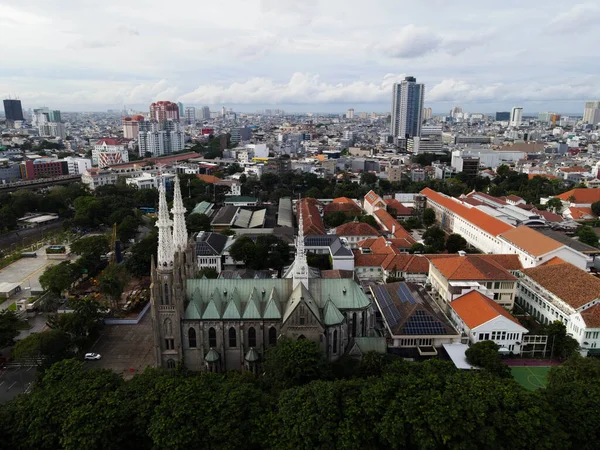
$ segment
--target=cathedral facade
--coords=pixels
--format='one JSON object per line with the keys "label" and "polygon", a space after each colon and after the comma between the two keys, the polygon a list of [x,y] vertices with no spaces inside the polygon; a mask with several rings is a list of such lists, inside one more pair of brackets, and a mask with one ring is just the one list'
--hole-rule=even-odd
{"label": "cathedral facade", "polygon": [[168,212],[164,185],[160,187],[158,219],[156,224],[159,230],[159,246],[156,262],[152,261],[151,308],[156,366],[172,369],[181,364],[190,369],[217,372],[229,370],[245,370],[258,371],[266,350],[282,338],[309,339],[318,343],[327,359],[332,361],[347,353],[355,338],[372,337],[375,319],[374,307],[357,283],[350,279],[328,279],[312,278],[306,259],[301,217],[295,260],[280,279],[196,279],[197,270],[194,239],[189,241],[185,225],[185,211],[181,197],[179,181],[176,177],[174,189],[173,221]]}

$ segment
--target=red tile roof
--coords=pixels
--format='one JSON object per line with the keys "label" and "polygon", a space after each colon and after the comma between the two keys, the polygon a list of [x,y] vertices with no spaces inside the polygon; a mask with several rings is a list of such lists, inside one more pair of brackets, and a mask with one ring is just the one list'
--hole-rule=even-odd
{"label": "red tile roof", "polygon": [[379,254],[363,254],[359,251],[355,251],[355,257],[354,259],[355,263],[355,267],[371,267],[382,266],[382,264],[387,257],[387,255]]}
{"label": "red tile roof", "polygon": [[359,216],[362,211],[360,207],[356,204],[352,202],[353,203],[339,202],[335,202],[329,204],[324,207],[324,214],[329,214],[340,211],[344,213],[349,217]]}
{"label": "red tile roof", "polygon": [[576,200],[572,203],[581,204],[591,204],[595,202],[600,201],[600,189],[576,188],[556,196],[558,198],[565,201],[569,201],[570,197],[573,196]]}
{"label": "red tile roof", "polygon": [[383,202],[383,201],[379,195],[372,190],[366,194],[364,198],[366,202],[371,203],[369,204],[374,205],[378,202]]}
{"label": "red tile roof", "polygon": [[540,210],[536,208],[532,208],[531,211],[532,212],[541,216],[547,221],[550,222],[563,222],[564,220],[562,216],[551,211],[545,210]]}
{"label": "red tile roof", "polygon": [[335,230],[335,234],[339,236],[379,236],[379,232],[369,224],[360,222],[350,222],[338,226]]}
{"label": "red tile roof", "polygon": [[454,310],[466,325],[471,329],[475,328],[486,323],[495,318],[502,316],[520,325],[518,321],[504,308],[478,291],[472,291],[456,299],[450,303],[450,307]]}
{"label": "red tile roof", "polygon": [[384,199],[384,201],[388,207],[394,209],[396,212],[396,216],[411,216],[413,213],[413,208],[407,207],[405,206],[397,200],[395,199]]}
{"label": "red tile roof", "polygon": [[440,259],[433,259],[431,262],[447,280],[464,281],[516,280],[516,277],[509,272],[503,267],[492,259],[480,258],[476,255],[469,255],[465,256],[457,256]]}
{"label": "red tile roof", "polygon": [[212,175],[200,174],[196,174],[197,178],[202,181],[209,184],[217,183],[217,182],[221,181],[221,179],[217,177]]}
{"label": "red tile roof", "polygon": [[101,139],[96,142],[96,145],[101,145],[105,144],[110,146],[121,145],[120,141],[116,139],[112,138],[104,138],[102,139]]}
{"label": "red tile roof", "polygon": [[501,234],[501,237],[508,242],[528,253],[536,257],[545,255],[564,246],[565,245],[535,230],[524,225],[518,227]]}
{"label": "red tile roof", "polygon": [[472,224],[485,231],[491,235],[496,236],[514,228],[513,226],[485,213],[477,208],[469,208],[454,200],[429,188],[425,188],[420,192],[430,200],[453,212]]}
{"label": "red tile roof", "polygon": [[320,202],[312,198],[305,198],[297,203],[297,213],[299,218],[299,208],[302,208],[303,222],[303,231],[304,235],[311,235],[309,234],[321,235],[325,235],[325,229],[319,210],[316,205]]}
{"label": "red tile roof", "polygon": [[528,179],[530,179],[530,180],[537,176],[544,178],[551,179],[549,180],[556,179],[558,178],[554,175],[539,173],[535,174],[528,174]]}
{"label": "red tile roof", "polygon": [[562,259],[558,257],[554,257],[544,263],[543,266],[548,266],[553,265],[564,264],[567,262]]}
{"label": "red tile roof", "polygon": [[592,212],[591,207],[570,207],[569,210],[573,219],[576,220],[590,219],[597,218],[597,216]]}
{"label": "red tile roof", "polygon": [[574,167],[560,168],[559,167],[559,171],[566,173],[584,173],[588,171],[589,170],[584,167],[578,166],[572,166]]}

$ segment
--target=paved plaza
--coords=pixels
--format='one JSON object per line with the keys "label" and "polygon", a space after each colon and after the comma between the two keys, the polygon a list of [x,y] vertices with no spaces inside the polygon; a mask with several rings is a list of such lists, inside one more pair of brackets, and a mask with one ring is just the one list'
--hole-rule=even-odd
{"label": "paved plaza", "polygon": [[112,370],[128,379],[132,377],[137,373],[143,372],[146,367],[154,365],[152,328],[150,311],[148,311],[138,325],[108,325],[104,327],[100,336],[87,351],[101,354],[101,360],[93,361],[86,361],[86,365],[91,368],[104,368]]}
{"label": "paved plaza", "polygon": [[4,369],[0,369],[0,404],[10,400],[29,389],[36,377],[36,367],[16,367],[9,367]]}

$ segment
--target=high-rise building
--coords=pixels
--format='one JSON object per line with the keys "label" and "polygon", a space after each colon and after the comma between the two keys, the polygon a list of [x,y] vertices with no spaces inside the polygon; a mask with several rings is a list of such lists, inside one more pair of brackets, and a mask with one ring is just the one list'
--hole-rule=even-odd
{"label": "high-rise building", "polygon": [[504,112],[496,112],[495,119],[497,121],[503,121],[510,122],[511,112],[506,111]]}
{"label": "high-rise building", "polygon": [[354,110],[355,109],[352,108],[348,109],[346,115],[346,119],[353,119],[354,117]]}
{"label": "high-rise building", "polygon": [[460,117],[462,118],[462,115],[463,111],[461,106],[454,106],[450,112],[450,117],[453,117],[451,118],[456,119]]}
{"label": "high-rise building", "polygon": [[201,109],[201,120],[209,120],[211,117],[210,108],[207,106],[203,106]]}
{"label": "high-rise building", "polygon": [[231,129],[231,143],[238,143],[242,141],[249,141],[251,136],[251,129],[248,127],[237,127]]}
{"label": "high-rise building", "polygon": [[510,125],[514,127],[518,127],[521,126],[522,120],[522,116],[523,108],[521,107],[513,107],[511,113],[510,121]]}
{"label": "high-rise building", "polygon": [[588,124],[597,125],[600,121],[600,101],[589,101],[585,103],[585,107],[583,117],[583,121]]}
{"label": "high-rise building", "polygon": [[145,121],[139,123],[138,145],[139,149],[139,156],[143,158],[147,152],[155,157],[167,155],[184,149],[185,145],[185,136],[178,121],[173,120],[169,120],[162,123],[154,121]]}
{"label": "high-rise building", "polygon": [[180,120],[179,108],[177,104],[169,101],[158,101],[150,105],[150,119],[155,120],[160,123],[165,122],[170,119],[173,120]]}
{"label": "high-rise building", "polygon": [[40,136],[45,137],[53,137],[58,138],[65,139],[67,135],[65,127],[63,123],[59,122],[46,122],[39,124],[38,128]]}
{"label": "high-rise building", "polygon": [[427,108],[423,108],[423,120],[428,120],[432,119],[433,116],[432,112],[432,108],[428,107]]}
{"label": "high-rise building", "polygon": [[139,132],[139,123],[144,121],[144,116],[140,115],[136,115],[131,117],[126,117],[122,119],[123,133],[123,137],[126,139],[137,139]]}
{"label": "high-rise building", "polygon": [[112,165],[129,162],[128,153],[123,144],[122,144],[116,139],[108,138],[97,141],[92,152],[92,163],[102,169]]}
{"label": "high-rise building", "polygon": [[184,106],[182,102],[179,102],[177,103],[179,111],[179,116],[180,118],[184,117]]}
{"label": "high-rise building", "polygon": [[422,113],[424,97],[424,85],[416,82],[415,77],[407,77],[400,83],[395,83],[393,87],[393,97],[392,112],[391,133],[395,138],[406,139],[420,135],[422,120]]}
{"label": "high-rise building", "polygon": [[226,113],[226,108],[223,106],[221,109],[221,117],[225,117]]}
{"label": "high-rise building", "polygon": [[195,123],[196,119],[196,111],[195,107],[186,107],[184,113],[183,118],[184,116],[186,124],[191,124]]}
{"label": "high-rise building", "polygon": [[22,106],[20,100],[12,99],[4,99],[3,101],[5,116],[7,121],[11,122],[18,121],[24,121]]}
{"label": "high-rise building", "polygon": [[52,110],[48,112],[48,120],[51,122],[62,122],[61,116],[61,112],[58,110]]}

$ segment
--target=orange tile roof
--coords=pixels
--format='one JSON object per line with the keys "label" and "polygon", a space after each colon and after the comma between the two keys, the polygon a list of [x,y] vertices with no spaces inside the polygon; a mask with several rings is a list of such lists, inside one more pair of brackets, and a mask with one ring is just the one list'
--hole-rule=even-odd
{"label": "orange tile roof", "polygon": [[431,263],[435,266],[446,279],[459,281],[467,281],[471,280],[475,281],[508,280],[516,280],[516,277],[509,272],[503,267],[492,259],[478,257],[478,255],[468,255],[466,256],[456,256],[440,259],[432,259]]}
{"label": "orange tile roof", "polygon": [[600,279],[569,263],[562,264],[544,265],[533,268],[525,269],[522,272],[538,284],[558,297],[575,309],[580,307],[600,297]]}
{"label": "orange tile roof", "polygon": [[196,177],[200,180],[206,183],[211,184],[221,181],[221,179],[217,177],[212,175],[202,174],[197,174]]}
{"label": "orange tile roof", "polygon": [[450,306],[458,315],[467,326],[472,329],[484,324],[497,317],[502,316],[520,325],[518,321],[504,308],[478,291],[472,291],[450,302]]}
{"label": "orange tile roof", "polygon": [[373,205],[378,202],[383,202],[383,201],[379,195],[372,190],[371,190],[364,196],[365,201]]}
{"label": "orange tile roof", "polygon": [[469,208],[447,196],[439,193],[429,188],[425,188],[420,192],[430,200],[444,207],[460,216],[467,221],[493,236],[497,236],[515,227],[502,221],[476,208]]}
{"label": "orange tile roof", "polygon": [[537,173],[539,174],[528,174],[528,179],[530,179],[530,180],[537,176],[544,178],[551,179],[549,180],[556,179],[557,179],[557,177],[553,175],[547,174]]}
{"label": "orange tile roof", "polygon": [[565,201],[571,201],[569,200],[572,195],[575,199],[574,203],[579,204],[591,204],[595,202],[600,201],[600,189],[576,188],[556,196],[558,198]]}
{"label": "orange tile roof", "polygon": [[327,214],[340,211],[344,213],[349,217],[357,216],[361,214],[362,211],[360,207],[354,203],[345,203],[335,202],[329,204],[324,207],[324,213]]}
{"label": "orange tile roof", "polygon": [[384,261],[387,257],[387,255],[381,254],[363,254],[359,251],[355,251],[355,267],[366,267],[364,266],[370,267],[381,266]]}
{"label": "orange tile roof", "polygon": [[597,216],[592,212],[591,207],[570,207],[569,210],[573,219],[576,220],[588,219],[593,218],[597,218]]}
{"label": "orange tile roof", "polygon": [[584,167],[578,166],[572,166],[574,167],[559,168],[559,171],[567,173],[580,173],[589,171]]}
{"label": "orange tile roof", "polygon": [[565,245],[535,230],[524,225],[523,225],[501,234],[501,237],[511,244],[536,257],[542,256],[550,252],[559,249]]}
{"label": "orange tile roof", "polygon": [[386,204],[386,205],[395,210],[397,215],[399,216],[403,216],[412,215],[413,213],[413,208],[407,207],[401,204],[398,200],[394,199],[383,199]]}
{"label": "orange tile roof", "polygon": [[379,232],[369,224],[360,222],[349,222],[339,226],[335,229],[336,235],[341,236],[379,236]]}
{"label": "orange tile roof", "polygon": [[567,262],[562,259],[558,257],[554,257],[552,258],[543,264],[541,265],[545,266],[556,265],[560,264],[564,264]]}
{"label": "orange tile roof", "polygon": [[305,198],[297,203],[297,213],[299,218],[299,208],[302,208],[303,222],[303,231],[305,235],[315,234],[316,235],[321,235],[325,234],[325,228],[318,209],[316,205],[318,201],[311,198]]}
{"label": "orange tile roof", "polygon": [[358,205],[357,204],[354,200],[347,197],[339,197],[333,199],[333,203],[349,203],[354,205]]}

